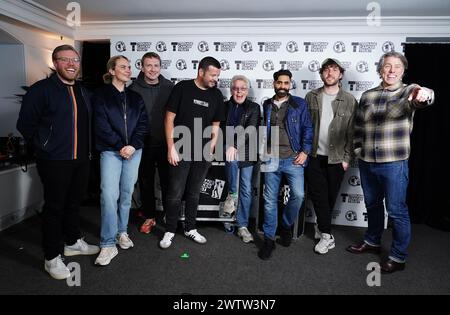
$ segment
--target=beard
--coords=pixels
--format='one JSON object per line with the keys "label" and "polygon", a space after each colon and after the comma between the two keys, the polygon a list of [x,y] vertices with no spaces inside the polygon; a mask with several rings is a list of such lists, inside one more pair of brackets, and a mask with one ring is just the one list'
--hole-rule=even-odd
{"label": "beard", "polygon": [[275,94],[276,92],[277,97],[282,98],[286,97],[288,95],[289,91],[285,89],[275,89]]}

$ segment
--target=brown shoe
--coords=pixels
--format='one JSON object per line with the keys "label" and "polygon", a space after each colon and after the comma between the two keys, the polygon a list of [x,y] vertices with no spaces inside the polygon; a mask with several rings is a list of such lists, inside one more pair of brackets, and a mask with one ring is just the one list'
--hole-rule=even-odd
{"label": "brown shoe", "polygon": [[394,261],[390,259],[387,259],[387,260],[383,262],[380,264],[380,268],[382,273],[392,273],[396,271],[400,271],[405,269],[405,263],[399,263]]}
{"label": "brown shoe", "polygon": [[379,246],[372,246],[364,242],[362,244],[356,245],[351,245],[346,248],[346,250],[350,252],[355,254],[370,253],[379,254],[381,250],[381,247]]}

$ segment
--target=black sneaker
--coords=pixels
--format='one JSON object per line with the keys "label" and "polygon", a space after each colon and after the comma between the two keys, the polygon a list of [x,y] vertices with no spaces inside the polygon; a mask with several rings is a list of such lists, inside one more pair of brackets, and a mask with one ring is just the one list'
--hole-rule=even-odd
{"label": "black sneaker", "polygon": [[267,238],[265,238],[264,244],[262,248],[258,251],[258,257],[263,260],[266,260],[270,258],[273,250],[275,249],[275,241]]}
{"label": "black sneaker", "polygon": [[292,229],[290,228],[286,228],[282,226],[280,226],[280,237],[277,241],[279,244],[285,247],[289,247],[291,244],[293,235],[292,233]]}

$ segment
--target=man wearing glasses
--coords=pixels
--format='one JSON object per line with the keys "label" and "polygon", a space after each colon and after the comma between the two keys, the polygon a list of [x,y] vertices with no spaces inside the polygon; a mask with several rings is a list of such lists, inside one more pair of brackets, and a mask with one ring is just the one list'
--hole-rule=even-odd
{"label": "man wearing glasses", "polygon": [[259,105],[249,100],[248,97],[250,84],[248,79],[242,75],[235,75],[231,81],[231,96],[230,100],[226,102],[226,170],[229,187],[229,193],[225,202],[224,209],[224,214],[231,216],[237,210],[236,216],[238,228],[237,235],[242,239],[245,244],[253,241],[253,236],[248,230],[248,225],[252,199],[252,181],[253,167],[257,160],[257,128],[259,124],[260,116],[260,109]]}
{"label": "man wearing glasses", "polygon": [[63,242],[65,256],[83,255],[93,255],[99,253],[99,248],[86,243],[81,236],[79,225],[78,211],[88,183],[89,174],[90,146],[90,104],[87,92],[76,80],[80,69],[80,57],[77,51],[70,45],[63,45],[55,48],[52,54],[52,58],[55,71],[51,76],[32,85],[24,97],[17,124],[17,128],[28,142],[33,144],[37,159],[37,168],[44,190],[43,223],[43,237],[42,241],[45,259],[44,268],[54,279],[65,279],[71,276],[70,271],[63,262],[61,258]]}

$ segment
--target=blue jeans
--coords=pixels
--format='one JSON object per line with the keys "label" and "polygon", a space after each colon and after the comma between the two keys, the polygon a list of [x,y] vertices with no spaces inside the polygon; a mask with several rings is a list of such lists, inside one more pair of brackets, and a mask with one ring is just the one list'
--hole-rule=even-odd
{"label": "blue jeans", "polygon": [[384,210],[383,199],[385,199],[386,209],[389,216],[393,223],[393,241],[389,256],[391,260],[401,263],[405,262],[407,255],[407,248],[410,242],[411,234],[411,228],[408,208],[406,204],[406,196],[408,184],[408,160],[385,163],[370,163],[359,160],[359,167],[366,208],[368,215],[368,228],[365,235],[365,242],[371,245],[379,246],[381,242],[381,238],[384,227]]}
{"label": "blue jeans", "polygon": [[229,193],[237,193],[238,175],[239,170],[239,185],[238,202],[237,213],[236,218],[238,227],[248,227],[248,223],[249,219],[252,201],[252,185],[251,187],[252,180],[253,166],[251,166],[240,168],[238,166],[238,161],[234,161],[230,162],[226,162],[226,168],[227,178],[229,186]]}
{"label": "blue jeans", "polygon": [[294,158],[286,159],[272,159],[265,164],[266,172],[264,173],[265,179],[265,184],[263,196],[264,198],[264,220],[263,229],[265,237],[274,240],[277,228],[278,210],[278,199],[281,179],[284,174],[290,189],[288,202],[283,211],[282,222],[283,227],[288,228],[292,227],[299,214],[304,198],[304,170],[303,166],[293,164]]}
{"label": "blue jeans", "polygon": [[100,158],[101,188],[100,206],[101,204],[101,236],[100,247],[110,247],[115,246],[117,233],[126,233],[129,217],[132,196],[138,175],[138,171],[142,153],[141,149],[135,152],[130,160],[123,159],[117,151],[101,151]]}

